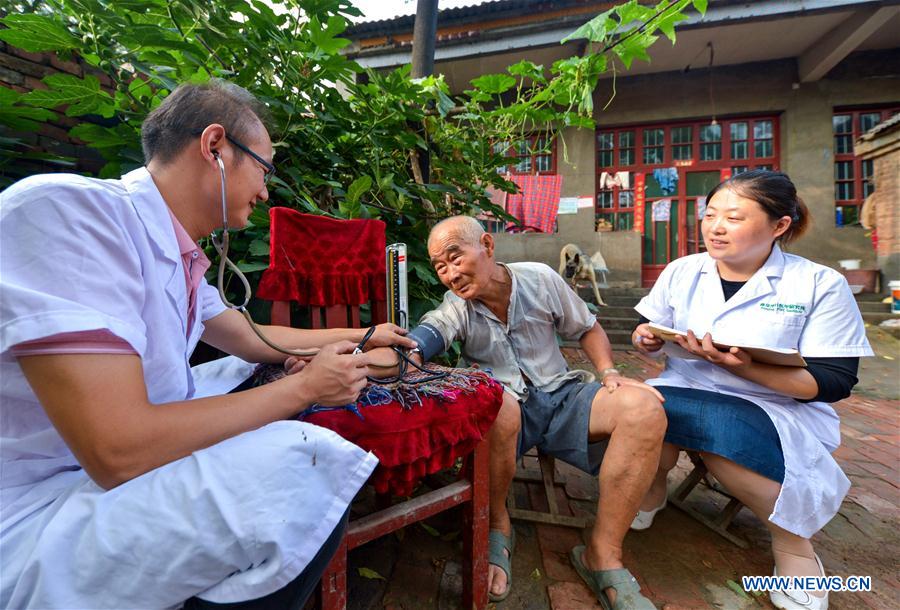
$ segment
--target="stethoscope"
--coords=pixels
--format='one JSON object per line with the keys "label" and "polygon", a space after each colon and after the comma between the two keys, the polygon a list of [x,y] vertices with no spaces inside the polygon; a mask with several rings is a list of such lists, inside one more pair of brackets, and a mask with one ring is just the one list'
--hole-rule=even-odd
{"label": "stethoscope", "polygon": [[[227,307],[242,314],[255,334],[269,347],[283,354],[304,358],[309,358],[318,354],[319,350],[295,350],[282,347],[268,339],[252,318],[246,307],[251,300],[252,292],[249,282],[241,270],[228,258],[229,244],[229,230],[227,218],[226,175],[224,163],[218,151],[213,151],[220,173],[220,183],[222,218],[222,238],[221,243],[213,232],[210,236],[213,244],[220,257],[217,273],[217,287],[220,298]],[[394,345],[393,349],[398,357],[398,362],[390,365],[368,364],[374,368],[390,369],[398,366],[398,374],[390,378],[380,378],[367,377],[370,381],[380,384],[390,384],[404,381],[409,365],[427,374],[427,377],[405,383],[421,383],[447,377],[446,373],[430,370],[412,361],[404,351]],[[232,302],[227,298],[224,287],[224,274],[226,266],[230,268],[243,284],[245,295],[243,303],[239,305]],[[361,353],[365,345],[375,331],[375,326],[371,326],[353,353]]]}

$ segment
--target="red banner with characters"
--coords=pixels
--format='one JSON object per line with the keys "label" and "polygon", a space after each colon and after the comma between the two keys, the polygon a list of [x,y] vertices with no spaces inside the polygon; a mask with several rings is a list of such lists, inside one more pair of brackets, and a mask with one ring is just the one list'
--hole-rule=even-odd
{"label": "red banner with characters", "polygon": [[633,231],[640,233],[644,233],[645,203],[645,175],[642,171],[634,174],[634,182],[633,186],[634,196],[634,216]]}

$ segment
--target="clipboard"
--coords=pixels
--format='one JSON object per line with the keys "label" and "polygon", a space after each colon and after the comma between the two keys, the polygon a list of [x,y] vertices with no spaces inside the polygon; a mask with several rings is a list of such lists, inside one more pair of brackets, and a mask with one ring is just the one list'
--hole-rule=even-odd
{"label": "clipboard", "polygon": [[[803,367],[807,364],[797,349],[769,348],[736,344],[726,344],[713,341],[713,345],[719,349],[727,350],[731,347],[736,347],[748,353],[753,361],[780,366]],[[665,341],[674,341],[677,336],[686,337],[688,333],[650,322],[648,326],[654,336]]]}

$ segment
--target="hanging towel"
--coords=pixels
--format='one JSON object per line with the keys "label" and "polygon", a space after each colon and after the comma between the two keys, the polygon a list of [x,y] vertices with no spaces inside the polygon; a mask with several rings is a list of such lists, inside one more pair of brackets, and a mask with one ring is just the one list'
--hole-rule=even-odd
{"label": "hanging towel", "polygon": [[507,230],[518,228],[531,229],[546,233],[554,233],[558,211],[562,180],[562,175],[514,175],[510,178],[518,185],[519,192],[508,196],[507,203],[507,212],[519,220],[519,224],[513,223],[507,223]]}
{"label": "hanging towel", "polygon": [[678,170],[674,167],[670,167],[653,170],[653,176],[659,184],[662,195],[671,195],[677,193],[678,183]]}

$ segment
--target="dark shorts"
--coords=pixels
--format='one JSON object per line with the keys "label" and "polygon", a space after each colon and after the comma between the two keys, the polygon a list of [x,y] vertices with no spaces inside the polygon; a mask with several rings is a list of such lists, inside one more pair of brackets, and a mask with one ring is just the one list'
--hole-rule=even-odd
{"label": "dark shorts", "polygon": [[768,414],[759,406],[747,400],[734,396],[702,390],[665,386],[656,386],[666,399],[663,405],[668,419],[668,426],[664,441],[683,448],[716,454],[742,465],[759,474],[780,483],[784,481],[784,459],[779,436]]}
{"label": "dark shorts", "polygon": [[542,453],[558,458],[592,475],[597,475],[608,441],[588,442],[588,436],[591,407],[594,397],[602,385],[596,382],[584,383],[572,380],[552,392],[545,392],[528,385],[529,394],[527,400],[521,404],[521,428],[518,441],[518,457],[535,446]]}

